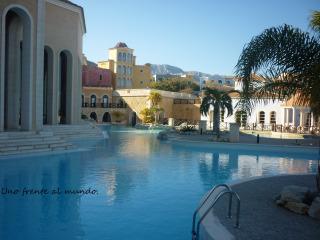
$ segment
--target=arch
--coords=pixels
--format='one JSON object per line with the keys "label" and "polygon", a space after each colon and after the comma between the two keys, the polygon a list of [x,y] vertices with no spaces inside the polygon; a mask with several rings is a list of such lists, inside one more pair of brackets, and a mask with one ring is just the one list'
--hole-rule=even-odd
{"label": "arch", "polygon": [[107,108],[108,106],[109,100],[107,95],[104,95],[102,99],[102,102],[103,108]]}
{"label": "arch", "polygon": [[111,116],[109,112],[105,112],[102,119],[102,122],[110,123],[111,121]]}
{"label": "arch", "polygon": [[5,8],[2,14],[2,30],[1,39],[2,37],[0,66],[1,68],[0,85],[3,86],[0,90],[0,130],[7,130],[11,129],[16,130],[32,130],[32,125],[33,113],[32,109],[33,85],[33,54],[33,18],[27,9],[20,5],[12,4]]}
{"label": "arch", "polygon": [[258,118],[259,117],[258,123],[261,124],[265,124],[265,112],[264,111],[260,111],[259,114]]}
{"label": "arch", "polygon": [[270,124],[276,124],[276,112],[275,111],[271,111],[270,114]]}
{"label": "arch", "polygon": [[92,119],[96,121],[97,121],[97,114],[95,112],[91,112],[90,117],[90,119]]}
{"label": "arch", "polygon": [[44,50],[44,56],[43,77],[43,124],[53,124],[54,120],[53,107],[54,100],[54,96],[53,87],[54,89],[53,75],[54,53],[51,47],[45,45]]}
{"label": "arch", "polygon": [[72,71],[73,67],[73,57],[70,51],[66,50],[62,50],[59,55],[60,64],[60,71],[59,92],[60,97],[59,100],[59,119],[60,117],[59,123],[62,124],[70,124],[71,122],[72,110],[72,80],[73,76]]}
{"label": "arch", "polygon": [[96,95],[92,94],[90,97],[90,107],[96,107]]}

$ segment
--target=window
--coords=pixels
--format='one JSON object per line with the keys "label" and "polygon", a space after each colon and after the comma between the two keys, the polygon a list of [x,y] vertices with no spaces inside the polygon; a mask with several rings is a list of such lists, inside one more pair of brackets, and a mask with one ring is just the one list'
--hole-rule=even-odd
{"label": "window", "polygon": [[125,65],[123,68],[123,72],[125,75],[127,71],[125,70],[127,69]]}
{"label": "window", "polygon": [[84,95],[82,95],[82,107],[86,106],[85,105],[84,100]]}
{"label": "window", "polygon": [[143,84],[143,81],[140,81],[140,84]]}
{"label": "window", "polygon": [[109,96],[105,95],[103,97],[103,107],[106,108],[108,107],[108,97]]}
{"label": "window", "polygon": [[143,71],[141,68],[140,72],[142,73]]}
{"label": "window", "polygon": [[118,56],[118,61],[122,61],[122,55],[119,51]]}
{"label": "window", "polygon": [[276,112],[274,111],[273,110],[270,114],[270,124],[276,124]]}
{"label": "window", "polygon": [[91,95],[91,99],[90,97],[91,101],[90,100],[91,107],[96,107],[96,96],[95,95]]}
{"label": "window", "polygon": [[264,111],[260,111],[259,114],[259,122],[260,124],[264,124],[265,122],[265,112]]}
{"label": "window", "polygon": [[102,74],[99,75],[99,79],[101,82],[102,78]]}
{"label": "window", "polygon": [[222,80],[219,80],[218,83],[221,84],[222,84]]}
{"label": "window", "polygon": [[126,53],[123,53],[123,61],[125,62],[127,58],[126,55]]}

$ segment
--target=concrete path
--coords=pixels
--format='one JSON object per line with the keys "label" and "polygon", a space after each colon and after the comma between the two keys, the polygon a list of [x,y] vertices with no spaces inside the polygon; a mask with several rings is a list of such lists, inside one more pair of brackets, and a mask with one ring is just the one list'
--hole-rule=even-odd
{"label": "concrete path", "polygon": [[258,179],[239,184],[232,187],[239,195],[241,199],[241,203],[240,230],[233,227],[235,219],[226,219],[227,203],[227,199],[221,199],[214,212],[218,217],[220,221],[236,239],[251,240],[305,240],[320,240],[320,221],[303,215],[299,215],[277,206],[274,202],[273,198],[280,193],[283,187],[287,185],[295,185],[306,186],[311,189],[315,189],[315,175],[289,175],[285,176],[280,176]]}

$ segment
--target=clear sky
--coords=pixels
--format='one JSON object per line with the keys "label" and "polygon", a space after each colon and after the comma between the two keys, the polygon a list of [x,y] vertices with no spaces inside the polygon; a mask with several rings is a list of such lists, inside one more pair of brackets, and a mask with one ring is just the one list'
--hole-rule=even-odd
{"label": "clear sky", "polygon": [[73,2],[84,7],[87,29],[87,33],[84,38],[84,52],[88,59],[95,62],[108,59],[108,49],[115,46],[117,42],[121,41],[127,43],[128,47],[135,49],[134,53],[137,57],[137,64],[152,63],[173,65],[189,71],[194,70],[212,74],[233,75],[234,67],[245,44],[249,42],[252,37],[261,33],[264,29],[286,23],[300,28],[306,31],[310,31],[309,22],[311,11],[320,9],[320,0],[74,0]]}

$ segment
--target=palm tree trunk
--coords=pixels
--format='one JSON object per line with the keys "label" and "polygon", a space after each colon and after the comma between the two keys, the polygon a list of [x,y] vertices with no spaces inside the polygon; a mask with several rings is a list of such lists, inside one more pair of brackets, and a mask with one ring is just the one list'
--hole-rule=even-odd
{"label": "palm tree trunk", "polygon": [[213,129],[215,133],[216,133],[218,138],[220,137],[220,107],[217,103],[214,107],[214,129]]}

